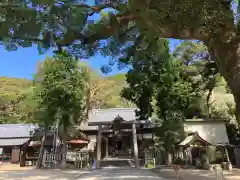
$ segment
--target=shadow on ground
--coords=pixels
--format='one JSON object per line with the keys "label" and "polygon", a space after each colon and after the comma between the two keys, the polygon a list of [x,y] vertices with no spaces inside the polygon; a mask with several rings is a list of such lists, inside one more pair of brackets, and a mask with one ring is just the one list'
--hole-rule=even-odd
{"label": "shadow on ground", "polygon": [[118,169],[114,169],[110,168],[112,169],[90,170],[39,170],[35,169],[24,171],[7,171],[1,172],[0,170],[0,180],[138,180],[163,180],[163,179],[159,177],[154,173],[148,170],[131,168],[126,168],[122,169],[116,168]]}
{"label": "shadow on ground", "polygon": [[[206,171],[206,170],[187,169],[181,169],[179,172],[180,180],[216,180],[216,176],[215,172]],[[162,177],[168,180],[176,180],[176,175],[173,169],[153,169],[152,171]],[[225,171],[223,177],[224,175],[224,180],[240,180],[240,170],[238,169],[234,169],[231,171]]]}

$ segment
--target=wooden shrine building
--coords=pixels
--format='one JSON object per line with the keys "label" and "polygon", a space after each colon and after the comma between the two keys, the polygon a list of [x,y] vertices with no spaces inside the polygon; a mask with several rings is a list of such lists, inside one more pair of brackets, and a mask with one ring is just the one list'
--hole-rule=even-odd
{"label": "wooden shrine building", "polygon": [[28,145],[30,142],[34,134],[34,132],[37,127],[31,124],[1,124],[0,127],[0,160],[5,161],[3,162],[7,161],[13,163],[19,163],[20,159],[20,153],[24,146]]}
{"label": "wooden shrine building", "polygon": [[115,108],[111,109],[97,109],[90,111],[89,116],[88,122],[81,125],[80,129],[89,136],[90,142],[88,145],[88,149],[96,152],[96,165],[98,169],[100,167],[100,163],[102,159],[110,157],[121,158],[126,158],[133,159],[136,167],[139,167],[139,159],[143,158],[144,154],[144,150],[152,144],[153,140],[153,124],[148,120],[136,120],[135,111],[137,109],[123,108]]}

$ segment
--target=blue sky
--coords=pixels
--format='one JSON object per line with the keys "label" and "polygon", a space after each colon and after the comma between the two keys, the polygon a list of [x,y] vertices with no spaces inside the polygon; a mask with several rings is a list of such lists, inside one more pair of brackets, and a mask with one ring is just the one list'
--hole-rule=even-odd
{"label": "blue sky", "polygon": [[[54,55],[50,52],[45,53],[47,54],[41,55],[40,55],[38,51],[36,46],[34,46],[30,48],[19,48],[17,51],[13,51],[9,52],[4,49],[4,47],[0,47],[0,53],[1,57],[0,64],[0,76],[16,77],[23,78],[29,78],[31,79],[33,74],[36,72],[36,68],[37,62],[42,61],[47,57],[45,56],[50,56]],[[95,56],[83,61],[88,63],[91,67],[97,71],[100,71],[100,66],[108,64],[110,58],[106,58],[100,55]],[[120,71],[114,66],[111,72],[106,75],[111,75],[127,71],[127,69],[122,69],[124,70]],[[178,40],[171,40],[170,43],[171,49],[175,49],[173,48],[180,43]]]}

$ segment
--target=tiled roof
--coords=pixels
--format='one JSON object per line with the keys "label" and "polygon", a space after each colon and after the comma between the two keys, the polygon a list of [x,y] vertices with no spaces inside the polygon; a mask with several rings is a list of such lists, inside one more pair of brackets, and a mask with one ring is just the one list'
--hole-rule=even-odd
{"label": "tiled roof", "polygon": [[195,136],[195,134],[193,134],[188,136],[182,141],[180,141],[182,142],[178,144],[181,146],[185,146],[192,142],[194,140]]}
{"label": "tiled roof", "polygon": [[1,124],[0,127],[0,139],[7,138],[23,138],[32,137],[33,135],[34,129],[38,127],[31,124]]}
{"label": "tiled roof", "polygon": [[89,117],[88,122],[106,122],[113,121],[116,117],[120,116],[122,118],[126,121],[136,120],[136,115],[135,113],[136,109],[134,108],[110,108],[108,109],[94,109],[89,112]]}
{"label": "tiled roof", "polygon": [[29,140],[31,139],[29,138],[12,138],[8,139],[0,139],[0,147],[7,146],[18,146],[22,145],[28,141]]}
{"label": "tiled roof", "polygon": [[108,122],[113,121],[116,117],[120,116],[122,118],[126,121],[128,121],[135,120],[136,118],[135,111],[137,110],[134,108],[110,108],[106,109],[94,109],[89,111],[88,120],[89,121],[87,122],[83,122],[81,126],[80,127],[81,130],[96,130],[99,128],[96,126],[88,126],[88,122],[103,122]]}
{"label": "tiled roof", "polygon": [[188,146],[189,145],[196,140],[199,140],[205,142],[207,144],[212,144],[210,143],[198,135],[198,133],[193,133],[195,134],[192,134],[186,137],[183,141],[178,144],[181,146]]}

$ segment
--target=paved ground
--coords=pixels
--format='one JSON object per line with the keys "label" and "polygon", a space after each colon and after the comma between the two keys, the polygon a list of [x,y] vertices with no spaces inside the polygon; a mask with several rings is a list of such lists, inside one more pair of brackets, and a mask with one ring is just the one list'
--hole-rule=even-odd
{"label": "paved ground", "polygon": [[148,170],[141,169],[141,170],[133,168],[120,168],[114,169],[110,168],[112,169],[90,170],[83,170],[79,171],[69,170],[62,171],[64,170],[39,170],[35,169],[21,170],[17,170],[1,171],[0,169],[0,180],[163,180],[163,178],[158,177],[158,175]]}
{"label": "paved ground", "polygon": [[[216,174],[217,173],[204,170],[185,169],[181,169],[179,172],[180,180],[216,180]],[[152,171],[156,173],[160,176],[168,180],[176,180],[176,176],[173,170],[171,169],[153,169]],[[224,180],[240,180],[240,169],[234,169],[230,172],[228,171],[224,171],[223,178],[224,176]]]}
{"label": "paved ground", "polygon": [[[31,167],[20,168],[19,165],[5,165],[0,168],[0,180],[176,180],[175,172],[171,169],[158,169],[152,170],[129,168],[110,168],[98,170],[49,170],[51,169],[46,170],[44,169],[38,170]],[[216,180],[215,174],[208,171],[200,170],[190,170],[192,169],[184,170],[180,169],[180,176],[181,176],[180,180]],[[240,180],[240,170],[235,169],[231,172],[225,172],[224,176],[226,180]]]}

